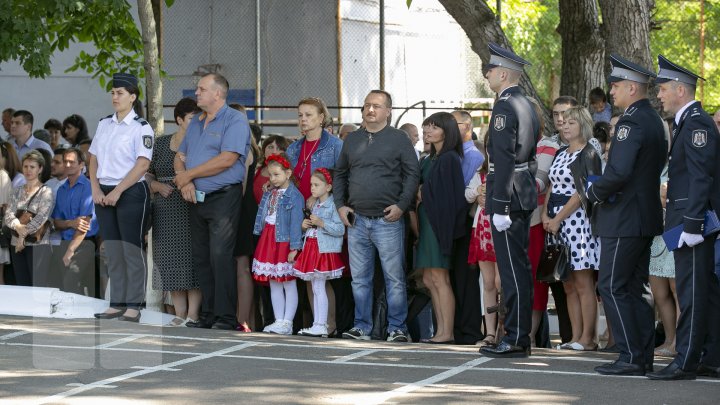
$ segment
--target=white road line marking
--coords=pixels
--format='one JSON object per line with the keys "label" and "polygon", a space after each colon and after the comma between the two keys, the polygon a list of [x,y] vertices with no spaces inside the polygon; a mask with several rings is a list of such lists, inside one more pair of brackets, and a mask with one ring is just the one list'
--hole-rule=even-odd
{"label": "white road line marking", "polygon": [[[81,387],[86,385],[87,384],[79,383],[69,383],[65,385],[71,387]],[[94,388],[117,388],[117,386],[111,385],[105,385],[101,386],[97,386]]]}
{"label": "white road line marking", "polygon": [[0,337],[0,341],[4,341],[12,339],[21,336],[31,333],[32,332],[26,331],[17,331],[12,333],[11,333],[1,336]]}
{"label": "white road line marking", "polygon": [[141,334],[137,334],[135,335],[131,335],[114,341],[99,345],[95,346],[96,349],[102,349],[120,345],[131,342],[138,339],[145,337],[146,336]]}
{"label": "white road line marking", "polygon": [[[157,371],[182,371],[182,369],[172,368],[163,368],[161,369],[159,368],[158,367]],[[138,366],[133,366],[132,369],[142,369],[157,368],[157,367]]]}
{"label": "white road line marking", "polygon": [[353,353],[333,360],[333,362],[338,363],[342,363],[372,354],[377,352],[377,350],[365,350],[359,352]]}
{"label": "white road line marking", "polygon": [[[330,398],[330,402],[337,403],[344,403],[351,402],[357,404],[371,404],[375,405],[384,403],[393,398],[407,394],[452,377],[463,372],[471,369],[476,366],[492,360],[492,358],[480,357],[427,378],[413,383],[407,384],[393,390],[379,393],[361,394],[355,394],[348,396],[341,396]],[[344,363],[347,364],[355,364],[353,363]]]}
{"label": "white road line marking", "polygon": [[244,343],[213,352],[192,357],[165,364],[158,366],[132,372],[102,380],[66,391],[55,395],[31,402],[33,404],[40,404],[57,402],[65,398],[79,394],[93,389],[99,387],[103,387],[109,384],[115,383],[145,375],[160,371],[164,371],[164,369],[200,361],[237,351],[252,346],[252,343]]}

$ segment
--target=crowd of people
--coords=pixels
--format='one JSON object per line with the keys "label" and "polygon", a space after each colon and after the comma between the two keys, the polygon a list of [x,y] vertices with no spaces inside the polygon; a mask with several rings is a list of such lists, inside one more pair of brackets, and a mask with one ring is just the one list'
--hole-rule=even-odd
{"label": "crowd of people", "polygon": [[[84,118],[74,113],[63,121],[48,120],[45,133],[32,133],[33,117],[29,111],[5,109],[2,122],[11,139],[1,142],[0,203],[4,209],[0,262],[12,265],[16,285],[47,286],[107,299],[111,305],[96,318],[139,322],[145,297],[148,249],[153,257],[152,288],[164,292],[176,326],[405,342],[479,345],[481,354],[497,357],[527,357],[532,346],[549,347],[546,316],[551,289],[561,330],[558,350],[616,352],[619,360],[595,368],[600,374],[643,375],[656,379],[687,379],[720,373],[718,302],[717,229],[704,219],[720,208],[720,145],[717,126],[693,97],[698,76],[660,56],[657,74],[616,55],[611,58],[610,92],[616,115],[601,88],[591,90],[585,108],[574,97],[559,96],[551,106],[555,133],[545,134],[540,104],[521,93],[518,83],[527,61],[492,43],[484,77],[498,96],[482,143],[475,140],[473,117],[468,111],[434,112],[419,125],[391,126],[392,96],[384,90],[371,90],[364,99],[361,125],[345,124],[336,136],[332,118],[321,98],[304,98],[297,103],[299,139],[263,135],[260,127],[249,123],[241,105],[227,105],[228,81],[218,73],[207,74],[198,81],[194,99],[184,97],[174,108],[175,134],[157,136],[143,116],[136,77],[116,73],[111,94],[114,113],[102,119],[91,141]],[[559,243],[567,247],[566,277],[543,283],[533,277],[546,258],[544,246]],[[650,105],[646,93],[651,78],[656,79],[667,122]],[[602,303],[608,324],[604,335],[597,338],[598,301]],[[653,372],[654,356],[675,357],[667,368]],[[655,308],[665,340],[656,347]]]}

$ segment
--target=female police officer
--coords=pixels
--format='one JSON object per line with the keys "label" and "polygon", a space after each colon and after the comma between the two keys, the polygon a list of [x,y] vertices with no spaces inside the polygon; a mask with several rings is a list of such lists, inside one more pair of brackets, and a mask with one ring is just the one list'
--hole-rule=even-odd
{"label": "female police officer", "polygon": [[138,322],[140,317],[140,307],[144,299],[146,276],[146,264],[142,246],[145,227],[150,211],[150,193],[143,176],[149,168],[153,145],[153,130],[141,116],[141,105],[136,77],[129,74],[119,73],[113,75],[112,102],[115,113],[104,118],[99,123],[90,148],[89,170],[93,199],[100,228],[100,234],[104,242],[110,281],[110,307],[105,312],[96,314],[95,318],[104,319],[118,318],[127,321]]}

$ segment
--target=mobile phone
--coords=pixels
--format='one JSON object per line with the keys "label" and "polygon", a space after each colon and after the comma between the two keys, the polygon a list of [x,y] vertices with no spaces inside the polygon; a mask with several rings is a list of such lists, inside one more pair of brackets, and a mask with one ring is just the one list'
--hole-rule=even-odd
{"label": "mobile phone", "polygon": [[352,227],[353,225],[354,227],[356,218],[354,213],[352,212],[348,212],[347,217],[348,221]]}
{"label": "mobile phone", "polygon": [[304,219],[310,219],[311,214],[312,216],[312,212],[311,210],[307,208],[303,208]]}
{"label": "mobile phone", "polygon": [[204,202],[206,193],[202,191],[196,190],[195,191],[196,202]]}

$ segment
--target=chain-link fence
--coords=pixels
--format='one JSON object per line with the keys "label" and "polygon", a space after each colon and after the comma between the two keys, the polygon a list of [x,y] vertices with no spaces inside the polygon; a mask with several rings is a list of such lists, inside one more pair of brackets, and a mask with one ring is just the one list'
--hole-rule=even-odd
{"label": "chain-link fence", "polygon": [[[336,123],[360,122],[359,107],[369,90],[383,87],[393,95],[395,108],[394,117],[419,125],[425,115],[434,112],[434,108],[452,109],[491,95],[481,75],[481,60],[472,50],[465,34],[437,0],[414,0],[409,10],[404,0],[208,0],[204,1],[178,0],[164,12],[163,66],[168,75],[164,83],[166,119],[172,120],[172,106],[183,96],[192,95],[199,75],[206,72],[218,72],[226,76],[232,88],[228,101],[248,106],[249,119],[262,123],[266,132],[278,132],[290,136],[297,136],[295,107],[300,99],[312,96],[322,98],[328,105]],[[384,2],[384,24],[381,24],[381,6]]]}

